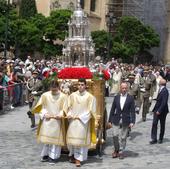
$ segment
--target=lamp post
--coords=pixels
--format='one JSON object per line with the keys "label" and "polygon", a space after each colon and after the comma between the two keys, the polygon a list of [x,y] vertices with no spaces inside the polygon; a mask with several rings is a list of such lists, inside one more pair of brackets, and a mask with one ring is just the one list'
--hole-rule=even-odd
{"label": "lamp post", "polygon": [[112,30],[116,22],[116,17],[115,17],[113,12],[108,12],[105,17],[106,17],[106,23],[108,30],[108,43],[107,47],[108,53],[108,58],[110,58],[110,54],[111,44],[111,38],[110,38],[112,35]]}

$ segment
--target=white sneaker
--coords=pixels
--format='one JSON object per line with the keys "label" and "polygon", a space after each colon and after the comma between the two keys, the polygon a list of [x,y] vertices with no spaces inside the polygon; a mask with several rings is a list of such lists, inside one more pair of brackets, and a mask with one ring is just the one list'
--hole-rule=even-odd
{"label": "white sneaker", "polygon": [[10,107],[12,111],[14,108],[16,107],[13,107],[11,104],[11,107]]}

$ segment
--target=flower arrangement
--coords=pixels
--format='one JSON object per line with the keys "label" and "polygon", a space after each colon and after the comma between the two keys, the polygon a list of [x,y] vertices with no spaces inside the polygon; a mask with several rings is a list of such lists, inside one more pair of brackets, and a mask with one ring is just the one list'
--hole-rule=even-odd
{"label": "flower arrangement", "polygon": [[109,80],[111,78],[111,74],[106,70],[104,70],[102,71],[103,75],[103,76],[105,80]]}
{"label": "flower arrangement", "polygon": [[58,74],[58,78],[61,79],[80,79],[78,78],[92,79],[93,75],[92,72],[90,72],[89,68],[85,67],[72,67],[68,68],[65,68],[61,70]]}
{"label": "flower arrangement", "polygon": [[47,68],[46,70],[46,67],[42,74],[43,76],[42,85],[43,83],[44,89],[48,90],[50,85],[51,81],[55,79],[58,79],[57,75],[58,73],[58,69],[55,67],[51,69]]}
{"label": "flower arrangement", "polygon": [[49,69],[43,72],[44,80],[45,83],[48,84],[49,84],[51,80],[55,78],[58,79],[76,79],[83,78],[87,79],[100,80],[104,79],[105,80],[109,80],[110,78],[110,74],[107,70],[101,69],[97,70],[93,72],[91,72],[89,68],[85,67],[73,67],[65,68],[59,71],[58,70],[58,69],[54,67],[50,71]]}
{"label": "flower arrangement", "polygon": [[110,75],[109,71],[105,70],[101,68],[99,70],[94,72],[93,75],[93,79],[97,80],[101,79],[108,80],[111,78],[111,73]]}

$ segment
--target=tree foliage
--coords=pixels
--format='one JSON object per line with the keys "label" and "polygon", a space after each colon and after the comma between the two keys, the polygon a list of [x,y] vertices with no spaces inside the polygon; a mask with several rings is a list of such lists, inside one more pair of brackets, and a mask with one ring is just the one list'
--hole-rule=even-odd
{"label": "tree foliage", "polygon": [[13,20],[15,20],[17,17],[16,12],[14,6],[10,5],[12,4],[7,4],[7,1],[5,0],[0,0],[0,44],[1,48],[0,50],[4,50],[5,38],[7,34],[7,43],[8,41],[7,46],[8,44],[7,49],[9,49],[11,40],[11,30],[8,25],[10,25],[10,21]]}
{"label": "tree foliage", "polygon": [[13,28],[13,38],[15,41],[15,45],[20,49],[22,53],[33,53],[34,51],[38,51],[40,48],[42,40],[42,34],[41,30],[37,28],[34,24],[24,19],[19,19],[14,23]]}
{"label": "tree foliage", "polygon": [[[100,55],[104,58],[113,56],[117,58],[121,58],[126,62],[133,62],[136,56],[138,56],[139,57],[135,59],[140,59],[140,55],[142,58],[144,53],[149,53],[145,51],[147,51],[153,47],[159,46],[159,40],[160,42],[159,35],[149,26],[145,25],[136,18],[134,17],[129,17],[125,16],[127,17],[122,17],[120,21],[117,26],[116,32],[113,39],[113,36],[105,31],[104,30],[100,31],[96,31],[92,32],[92,38],[96,48],[96,55]],[[110,46],[110,52],[108,56],[109,44]],[[147,55],[148,57],[153,55]]]}
{"label": "tree foliage", "polygon": [[[60,41],[64,40],[68,27],[67,23],[70,18],[71,12],[68,10],[55,10],[57,11],[53,11],[49,17],[45,17],[41,14],[37,14],[33,17],[28,20],[24,19],[19,19],[16,23],[16,27],[16,39],[18,48],[22,51],[23,55],[29,52],[29,53],[33,54],[36,50],[46,57],[50,57],[63,54],[62,53],[62,47],[60,43],[58,45],[58,41]],[[21,31],[17,31],[17,29]]]}
{"label": "tree foliage", "polygon": [[9,1],[5,0],[0,0],[0,16],[3,15],[4,15],[9,11],[13,9],[13,5],[9,4],[6,3]]}
{"label": "tree foliage", "polygon": [[[63,54],[62,53],[62,42],[68,32],[68,26],[67,24],[70,18],[71,14],[71,10],[58,10],[52,11],[49,17],[46,17],[40,14],[36,14],[35,9],[34,12],[28,12],[28,11],[24,14],[20,10],[20,17],[18,16],[16,11],[13,6],[6,4],[6,0],[0,0],[0,45],[4,44],[5,40],[5,31],[9,32],[8,33],[8,49],[10,46],[14,47],[17,57],[23,56],[29,54],[27,53],[33,54],[36,52],[40,52],[43,56],[49,57]],[[115,57],[124,59],[124,61],[132,61],[135,56],[145,52],[152,48],[159,45],[159,37],[151,27],[145,25],[135,18],[133,17],[122,17],[120,21],[117,26],[116,33],[114,36],[114,40],[105,30],[100,31],[96,31],[92,32],[92,39],[95,44],[96,54],[105,57],[107,56],[109,40],[111,44],[110,48],[112,53]],[[6,29],[6,20],[8,16],[8,29]],[[28,0],[27,7],[31,4],[32,0]],[[26,0],[22,0],[23,4]]]}
{"label": "tree foliage", "polygon": [[35,0],[21,0],[19,12],[20,17],[24,19],[29,19],[30,17],[34,17],[37,13],[36,3]]}
{"label": "tree foliage", "polygon": [[126,17],[122,17],[120,21],[116,30],[116,33],[114,37],[112,49],[114,56],[119,57],[120,57],[126,61],[130,61],[130,62],[134,60],[134,56],[138,55],[143,52],[152,48],[152,47],[156,47],[159,46],[160,39],[158,34],[153,30],[153,28],[147,25],[145,25],[136,18],[134,17],[124,16]]}
{"label": "tree foliage", "polygon": [[[49,57],[59,55],[61,55],[62,51],[62,47],[61,43],[64,39],[68,29],[68,25],[67,25],[69,18],[70,20],[71,12],[68,10],[57,10],[52,12],[49,17],[46,17],[41,14],[36,14],[35,10],[30,13],[24,6],[21,12],[21,9],[19,17],[13,5],[7,6],[6,0],[0,0],[0,45],[4,47],[5,39],[5,33],[7,30],[8,38],[7,36],[8,44],[8,49],[13,46],[16,57],[20,57],[22,58],[29,54],[34,55],[35,52],[39,52],[42,56]],[[26,5],[27,9],[30,4],[31,6],[31,0],[27,0],[30,2],[26,4],[26,0],[22,0],[22,3]],[[8,18],[8,28],[6,28],[6,22]],[[7,8],[8,10],[8,17],[6,13]],[[26,12],[24,15],[24,7]],[[1,51],[5,49],[1,47]]]}
{"label": "tree foliage", "polygon": [[68,30],[68,26],[67,24],[70,18],[72,12],[69,10],[65,10],[61,9],[63,10],[58,10],[52,11],[50,15],[47,19],[46,25],[44,31],[44,37],[46,42],[44,44],[43,52],[45,56],[51,56],[60,55],[62,54],[62,50],[61,41],[63,41],[64,40]]}
{"label": "tree foliage", "polygon": [[110,38],[109,40],[111,40],[112,42],[113,38],[112,37],[108,37],[109,35],[106,31],[102,30],[100,31],[93,31],[91,34],[94,44],[95,42],[96,55],[99,55],[103,57],[106,57],[108,51],[106,50],[108,50],[108,38]]}
{"label": "tree foliage", "polygon": [[47,24],[45,29],[46,33],[45,31],[45,37],[46,39],[50,39],[52,41],[57,39],[64,40],[66,33],[68,29],[68,25],[67,24],[70,18],[72,12],[70,10],[66,10],[60,9],[62,10],[56,10],[51,12],[50,16],[48,18]]}

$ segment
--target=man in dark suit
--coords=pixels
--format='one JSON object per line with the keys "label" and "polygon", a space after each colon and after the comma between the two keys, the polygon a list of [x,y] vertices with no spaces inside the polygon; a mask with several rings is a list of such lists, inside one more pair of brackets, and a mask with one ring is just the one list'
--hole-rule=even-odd
{"label": "man in dark suit", "polygon": [[120,157],[118,158],[123,159],[124,157],[123,153],[125,149],[127,136],[128,136],[129,129],[133,127],[135,123],[135,117],[136,119],[135,112],[135,105],[133,96],[132,96],[127,93],[128,89],[128,84],[124,82],[120,84],[120,92],[119,94],[115,96],[110,113],[109,122],[109,126],[107,127],[112,127],[113,131],[113,139],[114,151],[112,155],[113,158]]}
{"label": "man in dark suit", "polygon": [[165,125],[167,113],[169,112],[168,107],[168,101],[169,93],[166,87],[166,81],[165,79],[161,79],[159,83],[160,86],[159,91],[157,98],[157,100],[152,112],[153,112],[153,120],[151,134],[151,139],[150,144],[156,144],[157,142],[157,129],[158,121],[160,121],[160,133],[158,143],[162,144],[165,130]]}

